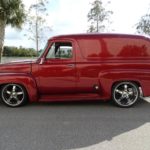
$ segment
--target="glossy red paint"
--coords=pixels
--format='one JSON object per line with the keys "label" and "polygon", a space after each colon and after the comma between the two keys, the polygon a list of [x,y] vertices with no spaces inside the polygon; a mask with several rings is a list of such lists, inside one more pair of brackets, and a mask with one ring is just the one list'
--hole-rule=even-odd
{"label": "glossy red paint", "polygon": [[[47,47],[41,57],[34,62],[20,62],[5,64],[0,65],[0,84],[13,83],[17,83],[23,85],[26,89],[28,93],[30,101],[60,101],[87,100],[107,100],[111,99],[112,86],[117,82],[122,81],[132,81],[136,82],[140,87],[141,85],[145,97],[146,96],[150,96],[149,86],[150,84],[150,39],[142,36],[129,35],[111,34],[79,34],[77,35],[66,35],[54,37],[49,40]],[[53,43],[57,43],[58,42],[70,42],[72,46],[73,51],[73,55],[71,58],[61,59],[55,59],[47,58],[47,55]],[[99,87],[97,89],[94,87]]]}
{"label": "glossy red paint", "polygon": [[38,95],[37,88],[35,80],[30,74],[22,73],[0,73],[0,81],[1,85],[3,85],[9,83],[13,83],[18,84],[24,87],[26,90],[28,94],[29,99],[32,103],[33,102],[38,100]]}

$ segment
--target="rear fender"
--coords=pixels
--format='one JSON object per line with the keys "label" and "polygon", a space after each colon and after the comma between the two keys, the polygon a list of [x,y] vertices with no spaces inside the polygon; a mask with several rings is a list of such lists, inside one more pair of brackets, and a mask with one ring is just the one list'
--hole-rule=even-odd
{"label": "rear fender", "polygon": [[146,70],[106,70],[108,71],[101,72],[99,75],[99,80],[102,91],[102,95],[107,98],[110,99],[112,94],[112,87],[115,83],[123,81],[131,81],[137,83],[142,89],[144,97],[145,96],[150,96],[150,89],[149,91],[150,83],[150,71]]}

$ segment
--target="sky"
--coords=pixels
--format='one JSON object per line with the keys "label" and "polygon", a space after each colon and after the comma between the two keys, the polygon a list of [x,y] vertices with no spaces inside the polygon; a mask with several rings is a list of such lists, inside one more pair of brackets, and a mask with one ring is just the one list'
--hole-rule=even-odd
{"label": "sky", "polygon": [[[53,36],[63,34],[84,33],[87,31],[88,27],[87,15],[91,7],[91,3],[95,0],[48,0],[49,4],[47,5],[48,17],[46,18],[47,24],[48,26],[52,28],[52,30],[49,34],[48,36],[49,38]],[[150,1],[148,0],[110,0],[110,4],[105,3],[107,2],[106,0],[102,0],[103,3],[106,8],[106,9],[111,10],[113,11],[113,15],[111,17],[111,24],[109,27],[107,32],[120,33],[130,34],[134,34],[136,33],[135,26],[136,24],[144,14],[148,13],[150,8]],[[16,47],[22,46],[28,48],[33,47],[31,48],[35,48],[35,43],[27,38],[27,37],[23,35],[25,34],[26,30],[24,30],[25,27],[21,30],[14,29],[9,26],[6,28],[5,41],[5,45],[10,46],[18,46]],[[23,0],[26,9],[37,0]],[[41,43],[41,49],[46,43],[46,41],[43,41],[42,45]]]}

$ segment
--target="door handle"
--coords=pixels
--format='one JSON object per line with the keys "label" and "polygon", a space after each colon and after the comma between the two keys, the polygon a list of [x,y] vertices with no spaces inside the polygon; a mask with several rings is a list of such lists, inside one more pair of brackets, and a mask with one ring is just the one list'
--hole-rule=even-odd
{"label": "door handle", "polygon": [[69,64],[66,66],[71,67],[75,67],[75,64]]}

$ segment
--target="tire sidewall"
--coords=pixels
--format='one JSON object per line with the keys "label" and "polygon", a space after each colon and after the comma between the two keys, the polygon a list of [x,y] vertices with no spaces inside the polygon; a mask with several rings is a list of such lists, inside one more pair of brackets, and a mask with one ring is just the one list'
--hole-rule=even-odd
{"label": "tire sidewall", "polygon": [[[126,108],[132,107],[134,105],[138,102],[140,95],[139,87],[138,87],[136,83],[129,81],[121,81],[123,82],[119,82],[113,85],[112,90],[112,99],[113,103],[119,107]],[[138,93],[138,95],[135,101],[133,101],[135,102],[130,105],[120,105],[116,100],[114,97],[115,97],[115,90],[118,85],[122,85],[120,84],[130,84],[135,87]]]}
{"label": "tire sidewall", "polygon": [[[2,103],[9,107],[19,107],[25,105],[27,102],[27,96],[28,98],[27,93],[27,92],[25,88],[23,88],[25,87],[19,84],[13,83],[9,83],[11,84],[6,84],[2,86],[0,92],[0,96]],[[22,90],[24,94],[24,97],[22,101],[20,101],[22,102],[17,105],[13,105],[6,103],[3,97],[3,93],[6,87],[10,85],[14,85],[19,86]]]}

